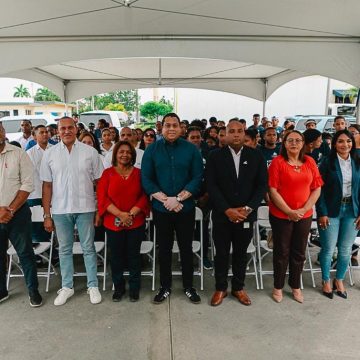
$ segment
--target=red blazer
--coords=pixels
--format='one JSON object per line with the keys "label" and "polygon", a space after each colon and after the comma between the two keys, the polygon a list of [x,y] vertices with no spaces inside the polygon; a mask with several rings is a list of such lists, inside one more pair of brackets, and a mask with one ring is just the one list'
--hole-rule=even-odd
{"label": "red blazer", "polygon": [[[116,171],[114,167],[110,167],[104,171],[97,185],[97,191],[98,209],[100,216],[103,216],[105,228],[115,231],[119,231],[123,230],[136,228],[144,224],[146,216],[148,215],[150,210],[149,201],[141,186],[141,177],[139,169],[135,168],[127,179],[125,179]],[[132,226],[127,227],[119,226],[120,227],[114,226],[115,216],[108,212],[107,208],[110,204],[114,204],[120,211],[128,212],[135,206],[141,209],[141,212],[134,218]]]}

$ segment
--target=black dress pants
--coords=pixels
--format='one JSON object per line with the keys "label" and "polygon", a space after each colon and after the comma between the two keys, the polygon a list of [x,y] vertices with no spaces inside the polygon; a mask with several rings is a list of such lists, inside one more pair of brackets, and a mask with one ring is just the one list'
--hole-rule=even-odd
{"label": "black dress pants", "polygon": [[216,291],[226,291],[228,284],[227,280],[229,263],[230,248],[231,244],[233,248],[232,257],[232,269],[233,273],[232,282],[232,291],[238,291],[243,289],[245,281],[247,262],[247,249],[253,235],[253,222],[239,223],[225,222],[219,222],[213,221],[213,236],[216,253],[214,264],[215,266],[215,271]]}
{"label": "black dress pants", "polygon": [[172,251],[174,239],[174,232],[175,232],[180,252],[182,272],[183,286],[185,288],[189,288],[193,286],[193,260],[192,245],[195,222],[195,208],[187,212],[171,213],[160,212],[153,209],[153,216],[156,229],[156,238],[159,245],[160,285],[165,288],[171,288],[172,280]]}

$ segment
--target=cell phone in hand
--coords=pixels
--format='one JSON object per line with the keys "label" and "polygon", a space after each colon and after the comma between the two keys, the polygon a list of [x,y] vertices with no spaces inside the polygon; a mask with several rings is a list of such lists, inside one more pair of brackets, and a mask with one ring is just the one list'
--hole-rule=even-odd
{"label": "cell phone in hand", "polygon": [[119,227],[121,223],[121,220],[120,219],[116,217],[114,221],[114,225],[117,227]]}

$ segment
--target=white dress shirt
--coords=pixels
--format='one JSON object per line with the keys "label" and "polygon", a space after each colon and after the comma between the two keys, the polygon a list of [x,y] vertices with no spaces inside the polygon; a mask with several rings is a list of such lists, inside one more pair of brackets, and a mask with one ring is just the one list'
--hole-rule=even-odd
{"label": "white dress shirt", "polygon": [[352,184],[352,172],[351,157],[349,154],[348,159],[344,160],[337,153],[337,155],[339,162],[342,175],[343,184],[343,190],[342,188],[343,193],[343,197],[350,197],[352,193],[351,194],[352,187],[351,182]]}
{"label": "white dress shirt", "polygon": [[24,149],[25,150],[28,143],[32,140],[34,140],[33,136],[32,135],[28,138],[26,138],[22,135],[21,137],[15,140],[16,141],[21,145],[22,149]]}
{"label": "white dress shirt", "polygon": [[40,181],[52,182],[52,214],[66,214],[91,212],[95,211],[96,207],[94,188],[93,182],[101,177],[103,170],[103,165],[98,153],[95,149],[76,140],[70,152],[62,141],[45,152],[41,163],[40,172]]}
{"label": "white dress shirt", "polygon": [[44,150],[37,144],[27,151],[27,153],[33,165],[34,169],[33,175],[34,187],[34,191],[29,195],[28,199],[41,199],[42,197],[42,182],[40,179],[40,167],[44,152],[51,147],[52,147],[52,145],[48,143],[48,144],[45,150]]}
{"label": "white dress shirt", "polygon": [[114,145],[113,143],[109,150],[106,150],[103,146],[103,144],[100,144],[100,147],[101,153],[104,157],[105,156],[109,153],[112,154],[114,146]]}
{"label": "white dress shirt", "polygon": [[6,143],[4,148],[0,155],[0,206],[9,206],[16,196],[19,190],[25,191],[30,193],[34,190],[33,183],[33,166],[26,152],[18,147]]}
{"label": "white dress shirt", "polygon": [[236,170],[237,177],[239,176],[239,172],[240,160],[241,156],[242,148],[240,149],[238,153],[237,154],[233,148],[229,146],[230,151],[232,155]]}
{"label": "white dress shirt", "polygon": [[[135,167],[139,169],[141,169],[141,164],[144,151],[141,149],[136,148],[136,160],[134,166]],[[103,162],[104,166],[105,169],[110,168],[112,165],[112,153],[107,153],[109,154],[106,154]]]}

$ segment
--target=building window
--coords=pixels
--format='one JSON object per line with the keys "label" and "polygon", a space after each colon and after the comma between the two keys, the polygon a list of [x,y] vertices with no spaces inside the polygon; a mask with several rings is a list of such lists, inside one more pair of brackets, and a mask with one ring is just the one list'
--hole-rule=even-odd
{"label": "building window", "polygon": [[27,115],[31,115],[32,111],[30,110],[25,110],[25,114]]}
{"label": "building window", "polygon": [[15,109],[13,111],[13,115],[16,116],[20,115],[19,114],[19,111]]}

